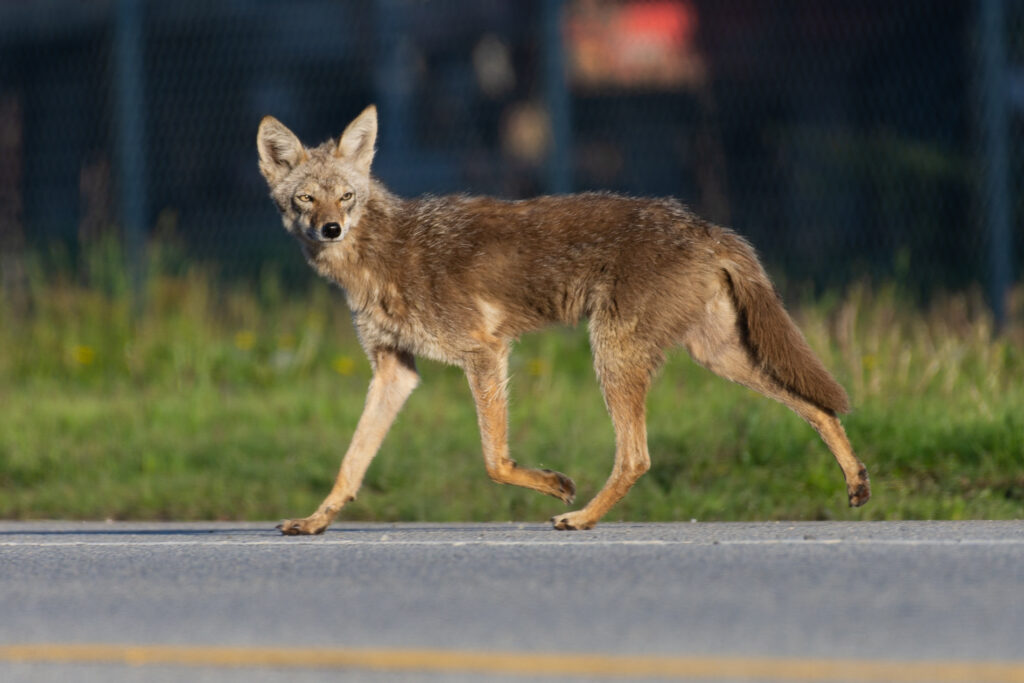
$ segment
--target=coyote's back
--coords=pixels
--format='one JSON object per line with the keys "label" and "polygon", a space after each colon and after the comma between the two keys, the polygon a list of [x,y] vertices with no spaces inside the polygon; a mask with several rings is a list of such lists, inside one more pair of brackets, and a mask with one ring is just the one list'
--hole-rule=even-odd
{"label": "coyote's back", "polygon": [[312,516],[282,524],[286,533],[320,533],[354,495],[393,418],[418,381],[413,358],[418,354],[464,368],[476,402],[487,471],[495,481],[529,487],[571,502],[576,486],[562,473],[520,467],[508,456],[506,392],[509,342],[524,333],[555,323],[573,324],[587,318],[596,369],[616,433],[616,465],[608,482],[585,508],[553,518],[557,529],[591,528],[649,466],[644,419],[645,394],[669,347],[683,344],[697,361],[724,377],[751,387],[789,406],[817,429],[843,469],[851,505],[861,505],[870,496],[865,470],[854,454],[835,414],[849,409],[845,392],[822,365],[791,320],[749,244],[729,230],[703,221],[673,199],[639,199],[600,192],[512,201],[470,196],[398,198],[370,175],[378,122],[372,106],[348,126],[340,139],[308,149],[276,119],[265,117],[258,135],[260,166],[287,229],[297,238],[314,270],[343,287],[358,333],[375,372],[367,402],[332,492]]}

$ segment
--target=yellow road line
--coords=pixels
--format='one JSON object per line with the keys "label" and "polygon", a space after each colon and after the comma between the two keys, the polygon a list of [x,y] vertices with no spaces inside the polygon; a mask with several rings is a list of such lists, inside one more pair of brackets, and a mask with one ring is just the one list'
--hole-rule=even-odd
{"label": "yellow road line", "polygon": [[685,679],[751,679],[789,681],[930,682],[941,683],[1024,683],[1024,662],[908,661],[833,659],[700,657],[498,652],[414,649],[363,649],[91,644],[25,644],[21,645],[0,645],[0,663],[24,662],[43,663],[106,663],[138,666],[153,665],[346,669],[537,676],[570,676]]}

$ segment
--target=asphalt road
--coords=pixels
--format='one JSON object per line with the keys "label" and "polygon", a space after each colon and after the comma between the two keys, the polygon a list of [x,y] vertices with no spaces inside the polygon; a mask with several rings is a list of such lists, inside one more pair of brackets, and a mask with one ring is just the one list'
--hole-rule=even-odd
{"label": "asphalt road", "polygon": [[1024,522],[680,524],[604,524],[589,532],[555,532],[545,525],[372,525],[340,522],[321,537],[282,537],[267,524],[0,523],[0,681],[363,680],[437,681],[643,679],[649,676],[694,680],[891,680],[1024,681]]}

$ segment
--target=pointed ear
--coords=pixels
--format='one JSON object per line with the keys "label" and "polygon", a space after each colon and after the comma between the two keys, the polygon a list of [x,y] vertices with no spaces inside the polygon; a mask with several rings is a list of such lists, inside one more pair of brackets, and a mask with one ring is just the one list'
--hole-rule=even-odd
{"label": "pointed ear", "polygon": [[347,126],[339,141],[336,153],[343,158],[351,161],[363,172],[368,173],[374,156],[374,149],[377,133],[377,113],[375,105],[370,105],[354,120]]}
{"label": "pointed ear", "polygon": [[257,141],[260,163],[260,170],[268,182],[273,185],[282,178],[297,165],[306,158],[305,151],[301,142],[292,132],[275,118],[271,116],[267,116],[262,119],[258,130]]}

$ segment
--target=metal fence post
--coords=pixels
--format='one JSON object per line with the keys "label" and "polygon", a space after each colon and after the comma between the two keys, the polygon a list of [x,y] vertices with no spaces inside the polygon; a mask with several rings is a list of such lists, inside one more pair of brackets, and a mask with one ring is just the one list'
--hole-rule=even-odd
{"label": "metal fence post", "polygon": [[544,0],[541,4],[542,70],[543,94],[551,128],[551,143],[546,170],[546,189],[549,193],[558,194],[571,192],[573,188],[572,171],[572,139],[570,97],[567,80],[565,52],[563,40],[562,25],[564,14],[564,0]]}
{"label": "metal fence post", "polygon": [[1004,9],[1002,0],[981,0],[978,6],[976,57],[978,100],[976,122],[980,146],[979,181],[979,196],[988,243],[986,285],[997,333],[1003,329],[1007,316],[1007,295],[1012,279],[1012,257],[1010,205],[1008,178],[1009,159],[1008,98],[1004,36]]}
{"label": "metal fence post", "polygon": [[125,240],[125,255],[133,289],[135,308],[137,313],[142,305],[145,279],[145,230],[147,210],[145,111],[145,84],[143,40],[144,32],[143,0],[117,0],[112,53],[115,99],[113,130],[121,222]]}

